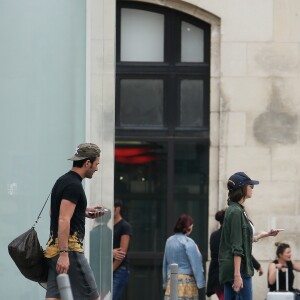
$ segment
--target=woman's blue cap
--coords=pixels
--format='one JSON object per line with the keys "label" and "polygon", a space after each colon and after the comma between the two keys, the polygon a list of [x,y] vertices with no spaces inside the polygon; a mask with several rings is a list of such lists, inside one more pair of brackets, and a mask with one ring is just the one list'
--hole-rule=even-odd
{"label": "woman's blue cap", "polygon": [[249,175],[248,177],[244,172],[238,172],[236,173],[235,173],[229,178],[227,183],[227,187],[229,191],[233,191],[246,185],[255,185],[259,184],[259,181],[250,179]]}

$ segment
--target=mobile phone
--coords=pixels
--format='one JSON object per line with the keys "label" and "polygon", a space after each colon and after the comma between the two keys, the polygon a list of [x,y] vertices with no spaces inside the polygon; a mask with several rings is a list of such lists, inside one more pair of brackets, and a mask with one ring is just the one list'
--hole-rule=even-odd
{"label": "mobile phone", "polygon": [[[110,210],[106,208],[101,207],[103,208],[96,208],[94,209],[98,212],[101,212],[106,213]],[[92,216],[93,214],[94,216],[94,212],[89,212],[88,214]]]}
{"label": "mobile phone", "polygon": [[273,231],[284,231],[286,229],[273,229]]}

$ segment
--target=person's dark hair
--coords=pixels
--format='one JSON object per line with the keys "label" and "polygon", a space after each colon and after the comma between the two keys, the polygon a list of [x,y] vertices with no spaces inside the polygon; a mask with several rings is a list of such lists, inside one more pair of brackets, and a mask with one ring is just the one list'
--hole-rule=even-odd
{"label": "person's dark hair", "polygon": [[85,163],[85,162],[89,160],[93,165],[94,161],[98,158],[96,157],[90,157],[92,158],[88,158],[81,160],[77,161],[73,161],[73,167],[76,167],[81,168]]}
{"label": "person's dark hair", "polygon": [[182,214],[177,220],[174,226],[174,230],[173,228],[174,233],[186,233],[188,232],[188,228],[193,224],[193,220],[190,216],[186,214]]}
{"label": "person's dark hair", "polygon": [[281,253],[282,255],[284,251],[288,248],[290,248],[290,245],[285,243],[277,242],[276,241],[275,245],[277,248],[276,252],[276,256],[279,258],[279,256]]}
{"label": "person's dark hair", "polygon": [[247,185],[244,186],[233,191],[229,191],[228,194],[228,201],[231,200],[229,201],[235,202],[239,202],[242,198],[246,197],[247,193]]}
{"label": "person's dark hair", "polygon": [[123,201],[120,199],[115,199],[114,202],[114,206],[115,208],[118,207],[122,208],[123,206]]}
{"label": "person's dark hair", "polygon": [[215,215],[215,220],[219,222],[221,226],[223,224],[225,213],[225,209],[223,209],[218,211],[217,211]]}

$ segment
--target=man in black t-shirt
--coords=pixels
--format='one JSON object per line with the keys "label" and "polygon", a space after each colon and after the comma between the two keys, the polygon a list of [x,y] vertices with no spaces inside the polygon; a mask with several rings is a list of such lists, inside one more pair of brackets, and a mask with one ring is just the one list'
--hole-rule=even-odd
{"label": "man in black t-shirt", "polygon": [[[113,246],[114,259],[113,262],[113,300],[119,300],[127,283],[129,275],[129,266],[128,259],[126,254],[128,250],[129,246],[130,239],[132,235],[132,231],[131,226],[128,222],[123,219],[121,215],[121,209],[124,203],[120,200],[115,200],[114,207],[114,223]],[[119,252],[120,251],[126,255],[123,259],[116,259],[115,253]]]}
{"label": "man in black t-shirt", "polygon": [[89,143],[85,143],[78,146],[75,155],[68,159],[74,162],[72,169],[57,180],[53,187],[51,195],[51,208],[50,235],[45,252],[49,267],[47,287],[46,300],[60,300],[60,295],[56,280],[57,275],[64,273],[68,273],[74,299],[88,299],[99,300],[99,295],[93,273],[83,253],[83,242],[85,234],[85,218],[95,218],[103,215],[103,212],[97,210],[102,206],[94,206],[87,208],[87,199],[82,184],[84,178],[92,178],[94,173],[98,170],[100,155],[100,150],[97,145]]}

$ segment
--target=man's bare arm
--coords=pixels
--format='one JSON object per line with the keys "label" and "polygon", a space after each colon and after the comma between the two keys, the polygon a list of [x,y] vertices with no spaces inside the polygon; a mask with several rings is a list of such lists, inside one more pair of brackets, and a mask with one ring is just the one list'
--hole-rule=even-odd
{"label": "man's bare arm", "polygon": [[[128,235],[122,235],[121,237],[120,246],[121,250],[126,254],[128,249],[130,240],[130,236]],[[123,260],[123,259],[121,260],[114,260],[113,265],[113,271],[114,271],[119,267]]]}
{"label": "man's bare arm", "polygon": [[[68,240],[70,232],[70,221],[73,215],[76,205],[73,203],[67,200],[63,199],[61,202],[59,218],[58,223],[58,242],[59,250],[62,251],[68,251]],[[58,260],[56,268],[58,273],[67,273],[69,269],[69,259],[68,252],[61,252]]]}

